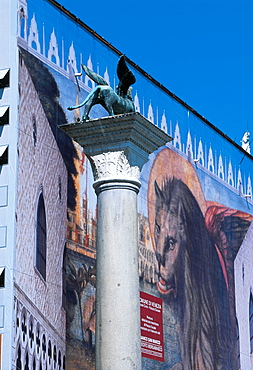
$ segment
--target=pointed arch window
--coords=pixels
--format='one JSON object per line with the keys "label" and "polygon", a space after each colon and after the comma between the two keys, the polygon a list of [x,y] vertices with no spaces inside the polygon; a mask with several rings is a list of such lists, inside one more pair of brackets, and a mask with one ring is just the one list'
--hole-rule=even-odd
{"label": "pointed arch window", "polygon": [[45,280],[46,280],[46,258],[47,250],[46,241],[47,237],[46,226],[46,217],[44,200],[42,192],[39,197],[37,211],[37,218],[36,239],[36,267],[37,269]]}
{"label": "pointed arch window", "polygon": [[250,337],[250,352],[252,355],[253,351],[253,297],[251,292],[250,294],[249,311],[249,321]]}

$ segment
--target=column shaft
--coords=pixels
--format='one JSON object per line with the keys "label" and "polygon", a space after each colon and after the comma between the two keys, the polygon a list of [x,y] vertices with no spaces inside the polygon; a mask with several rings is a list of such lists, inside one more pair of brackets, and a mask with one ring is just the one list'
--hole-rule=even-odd
{"label": "column shaft", "polygon": [[99,185],[95,184],[98,197],[97,273],[96,340],[96,370],[120,370],[141,369],[140,323],[139,300],[138,257],[137,202],[137,195],[139,188],[139,184],[125,180],[119,180],[115,182],[105,182]]}

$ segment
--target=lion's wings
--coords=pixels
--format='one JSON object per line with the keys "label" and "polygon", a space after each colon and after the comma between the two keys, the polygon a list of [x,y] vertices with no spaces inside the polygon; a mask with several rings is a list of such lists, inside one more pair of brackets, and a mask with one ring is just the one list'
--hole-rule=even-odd
{"label": "lion's wings", "polygon": [[228,208],[214,202],[207,202],[208,209],[206,210],[205,220],[207,228],[217,248],[223,270],[224,275],[227,285],[230,285],[228,280],[231,280],[231,273],[232,275],[234,261],[241,245],[248,230],[250,224],[253,218],[253,216],[244,212]]}
{"label": "lion's wings", "polygon": [[[117,67],[117,75],[119,79],[118,92],[119,95],[123,96],[127,95],[129,87],[136,82],[136,79],[133,73],[128,67],[125,60],[125,56],[123,54],[119,59]],[[83,64],[82,63],[82,68],[89,78],[90,78],[96,83],[99,85],[108,85],[107,81],[102,77],[93,71]]]}
{"label": "lion's wings", "polygon": [[127,95],[128,90],[130,86],[136,82],[136,79],[133,73],[128,67],[125,60],[125,56],[123,54],[118,61],[117,70],[117,75],[119,79],[118,92],[118,94],[122,96]]}
{"label": "lion's wings", "polygon": [[96,83],[99,85],[108,85],[107,81],[102,77],[96,73],[94,72],[86,66],[82,64],[82,68],[87,75],[89,77]]}

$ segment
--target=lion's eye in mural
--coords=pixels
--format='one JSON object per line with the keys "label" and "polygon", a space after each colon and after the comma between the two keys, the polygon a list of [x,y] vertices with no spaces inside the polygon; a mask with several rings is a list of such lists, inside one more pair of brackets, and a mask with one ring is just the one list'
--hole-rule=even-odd
{"label": "lion's eye in mural", "polygon": [[170,237],[169,237],[167,242],[166,245],[166,251],[173,251],[175,249],[176,241],[174,238]]}

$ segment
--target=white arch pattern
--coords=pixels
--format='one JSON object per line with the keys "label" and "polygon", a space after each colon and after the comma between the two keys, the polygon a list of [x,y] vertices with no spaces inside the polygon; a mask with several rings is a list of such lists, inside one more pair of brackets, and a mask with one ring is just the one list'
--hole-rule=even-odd
{"label": "white arch pattern", "polygon": [[65,370],[65,351],[64,344],[59,342],[57,339],[57,334],[48,328],[43,327],[39,319],[32,314],[16,297],[15,299],[15,333],[13,346],[14,350],[14,354],[15,364],[19,364],[21,366],[21,370],[25,370],[26,368],[33,369],[61,370]]}

